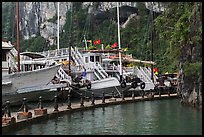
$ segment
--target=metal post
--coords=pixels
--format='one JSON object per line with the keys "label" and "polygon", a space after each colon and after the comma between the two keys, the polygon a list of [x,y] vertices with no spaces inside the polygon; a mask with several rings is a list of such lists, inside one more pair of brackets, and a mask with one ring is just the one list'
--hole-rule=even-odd
{"label": "metal post", "polygon": [[159,88],[159,97],[161,97],[161,88]]}
{"label": "metal post", "polygon": [[135,99],[134,95],[134,91],[132,91],[132,99]]}
{"label": "metal post", "polygon": [[25,103],[27,103],[27,99],[25,98],[23,98],[23,112],[28,112],[27,104]]}
{"label": "metal post", "polygon": [[59,111],[58,108],[57,96],[54,96],[55,100],[54,98],[54,111]]}
{"label": "metal post", "polygon": [[68,105],[67,109],[72,109],[71,106],[71,105],[70,92],[68,94]]}
{"label": "metal post", "polygon": [[8,101],[6,101],[7,114],[7,117],[11,117],[10,106],[10,102]]}
{"label": "metal post", "polygon": [[103,91],[102,96],[102,103],[105,103],[105,96]]}
{"label": "metal post", "polygon": [[95,105],[94,100],[95,102],[94,97],[94,92],[92,92],[92,100],[91,105]]}
{"label": "metal post", "polygon": [[114,91],[112,91],[112,98],[114,98]]}
{"label": "metal post", "polygon": [[169,87],[168,90],[168,96],[170,96],[171,87]]}
{"label": "metal post", "polygon": [[39,109],[43,109],[42,98],[42,96],[40,96],[39,99],[39,103],[38,107]]}
{"label": "metal post", "polygon": [[144,98],[144,90],[142,90],[142,98]]}
{"label": "metal post", "polygon": [[124,101],[125,100],[124,95],[124,90],[122,93],[122,100]]}
{"label": "metal post", "polygon": [[80,95],[81,100],[80,101],[80,107],[84,107],[84,103],[82,95],[82,92]]}

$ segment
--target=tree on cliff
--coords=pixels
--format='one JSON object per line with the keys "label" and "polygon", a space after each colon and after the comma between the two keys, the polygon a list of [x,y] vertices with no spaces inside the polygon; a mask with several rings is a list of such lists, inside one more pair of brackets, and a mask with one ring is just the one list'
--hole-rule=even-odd
{"label": "tree on cliff", "polygon": [[180,70],[183,70],[183,74],[182,76],[184,84],[180,84],[180,88],[181,92],[186,93],[189,97],[194,88],[196,88],[198,92],[198,83],[202,84],[202,26],[202,2],[172,2],[168,4],[167,9],[157,18],[155,23],[157,32],[159,32],[160,40],[166,41],[166,54],[170,60],[171,57],[171,62],[168,61],[170,67],[175,64],[178,69],[180,65]]}

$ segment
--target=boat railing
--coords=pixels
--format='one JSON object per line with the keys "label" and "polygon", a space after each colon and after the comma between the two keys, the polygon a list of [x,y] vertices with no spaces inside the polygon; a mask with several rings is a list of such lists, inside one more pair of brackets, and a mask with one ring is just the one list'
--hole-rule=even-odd
{"label": "boat railing", "polygon": [[134,69],[135,69],[135,73],[137,76],[139,78],[145,82],[149,82],[141,71],[138,67],[139,66],[135,66]]}
{"label": "boat railing", "polygon": [[83,58],[77,47],[75,47],[75,50],[81,60],[82,62],[83,60]]}
{"label": "boat railing", "polygon": [[71,46],[71,54],[74,61],[77,66],[79,66],[80,62],[78,61],[78,57],[75,52],[73,48]]}
{"label": "boat railing", "polygon": [[107,71],[112,71],[110,70],[114,71],[118,70],[118,66],[117,66],[114,64],[106,64],[108,65],[104,64],[102,65],[104,70]]}
{"label": "boat railing", "polygon": [[52,57],[59,56],[68,55],[68,48],[60,48],[62,49],[57,50],[59,49],[45,51],[41,52],[39,52],[47,57]]}
{"label": "boat railing", "polygon": [[108,75],[100,64],[99,62],[97,65],[99,69],[105,76],[106,77],[108,77]]}
{"label": "boat railing", "polygon": [[10,51],[10,52],[13,56],[17,56],[18,52],[15,48],[12,48]]}
{"label": "boat railing", "polygon": [[100,64],[96,62],[95,64],[94,62],[94,70],[98,72],[102,78],[106,78],[107,77],[103,74],[102,70],[99,69],[99,66]]}
{"label": "boat railing", "polygon": [[148,76],[146,72],[145,74],[145,72],[141,66],[140,65],[140,70],[147,79],[149,81],[153,81],[150,79],[152,78]]}
{"label": "boat railing", "polygon": [[95,76],[99,79],[97,80],[101,80],[101,78],[95,70],[94,72]]}
{"label": "boat railing", "polygon": [[60,79],[61,80],[67,79],[71,81],[71,77],[69,76],[68,75],[63,69],[64,68],[60,67],[57,72],[56,75],[56,77]]}
{"label": "boat railing", "polygon": [[[151,69],[149,68],[143,67],[145,68],[143,68],[146,73],[147,71],[148,76],[152,77],[151,76]],[[154,83],[156,83],[156,82],[158,78],[153,72]]]}
{"label": "boat railing", "polygon": [[133,72],[134,68],[135,67],[123,67],[124,70],[126,70],[124,71],[128,73]]}
{"label": "boat railing", "polygon": [[79,63],[82,67],[83,65],[83,68],[87,69],[87,68],[83,60],[83,58],[81,54],[76,47],[75,50],[71,47],[71,51],[73,59],[74,59],[75,63],[79,65]]}
{"label": "boat railing", "polygon": [[[14,71],[18,70],[17,67],[18,69],[17,64],[17,62],[16,62],[14,57],[13,56],[9,54],[9,59],[10,57],[8,64],[9,62],[9,68],[10,66],[13,70]],[[3,64],[2,63],[2,65],[3,65]]]}

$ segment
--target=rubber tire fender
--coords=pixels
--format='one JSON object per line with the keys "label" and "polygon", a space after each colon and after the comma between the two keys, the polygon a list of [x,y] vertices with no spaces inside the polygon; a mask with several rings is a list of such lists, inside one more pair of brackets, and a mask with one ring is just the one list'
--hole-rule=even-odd
{"label": "rubber tire fender", "polygon": [[137,86],[138,85],[137,82],[132,82],[131,85],[133,89],[134,87],[134,90]]}
{"label": "rubber tire fender", "polygon": [[145,88],[145,83],[143,81],[140,85],[140,88],[143,89]]}
{"label": "rubber tire fender", "polygon": [[87,89],[91,89],[91,85],[90,82],[87,86]]}

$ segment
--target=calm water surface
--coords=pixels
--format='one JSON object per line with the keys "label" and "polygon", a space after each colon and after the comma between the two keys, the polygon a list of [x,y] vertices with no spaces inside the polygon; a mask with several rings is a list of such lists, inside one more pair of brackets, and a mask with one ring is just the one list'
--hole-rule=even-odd
{"label": "calm water surface", "polygon": [[202,135],[202,110],[180,105],[180,99],[170,99],[168,100],[158,100],[150,101],[138,102],[127,104],[119,105],[115,105],[102,108],[96,108],[92,110],[88,110],[84,111],[68,113],[62,116],[55,118],[49,120],[41,121],[40,120],[38,124],[34,124],[8,134],[21,135],[85,135]]}

